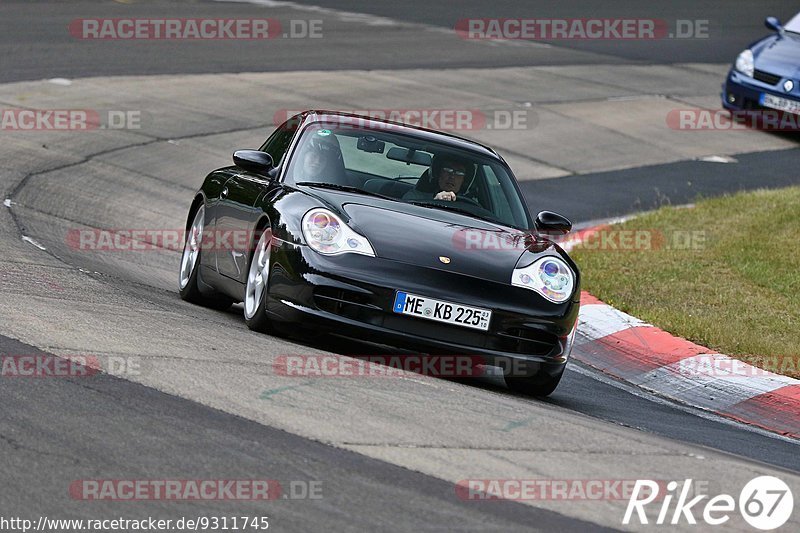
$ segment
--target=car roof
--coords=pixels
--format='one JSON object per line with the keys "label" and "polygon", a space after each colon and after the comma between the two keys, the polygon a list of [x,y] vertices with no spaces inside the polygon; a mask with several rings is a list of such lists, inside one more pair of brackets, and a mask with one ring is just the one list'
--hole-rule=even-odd
{"label": "car roof", "polygon": [[317,110],[308,110],[296,116],[303,118],[299,128],[304,128],[309,124],[315,122],[333,122],[337,124],[376,129],[387,129],[385,125],[391,125],[391,130],[397,132],[414,136],[426,141],[439,143],[466,150],[478,152],[483,155],[491,157],[505,163],[502,157],[493,149],[479,143],[451,134],[383,119],[339,111]]}

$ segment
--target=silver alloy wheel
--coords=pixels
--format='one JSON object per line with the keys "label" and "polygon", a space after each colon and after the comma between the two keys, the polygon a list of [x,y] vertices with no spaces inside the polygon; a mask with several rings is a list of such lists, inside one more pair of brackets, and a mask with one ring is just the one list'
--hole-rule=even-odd
{"label": "silver alloy wheel", "polygon": [[267,289],[269,271],[269,261],[271,250],[271,230],[267,229],[261,234],[249,269],[245,294],[245,301],[244,310],[245,316],[249,321],[256,313]]}
{"label": "silver alloy wheel", "polygon": [[181,262],[180,277],[179,281],[181,290],[187,286],[196,266],[197,260],[200,253],[204,224],[204,206],[200,206],[196,214],[187,235]]}

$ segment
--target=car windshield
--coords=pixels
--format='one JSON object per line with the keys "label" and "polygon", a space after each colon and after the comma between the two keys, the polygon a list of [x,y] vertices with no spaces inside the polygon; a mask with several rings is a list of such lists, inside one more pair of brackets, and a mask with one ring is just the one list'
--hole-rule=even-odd
{"label": "car windshield", "polygon": [[800,12],[791,19],[785,24],[784,29],[787,31],[800,34]]}
{"label": "car windshield", "polygon": [[497,159],[396,131],[339,126],[318,123],[309,125],[304,131],[287,169],[286,182],[296,184],[325,184],[329,189],[331,183],[339,189],[379,196],[406,203],[463,214],[500,224],[521,229],[528,229],[530,225],[528,214],[509,169]]}

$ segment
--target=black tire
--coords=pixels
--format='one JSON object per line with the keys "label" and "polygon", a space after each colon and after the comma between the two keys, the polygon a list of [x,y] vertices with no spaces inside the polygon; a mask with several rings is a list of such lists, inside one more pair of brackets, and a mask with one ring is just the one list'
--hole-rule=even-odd
{"label": "black tire", "polygon": [[[193,221],[186,235],[179,273],[179,294],[182,299],[189,302],[216,310],[226,310],[234,303],[231,298],[216,294],[208,295],[201,292],[199,286],[198,275],[201,253],[202,255],[202,234],[204,226],[204,207],[202,204],[194,214]],[[201,235],[198,241],[197,234]],[[190,257],[193,252],[196,256]]]}

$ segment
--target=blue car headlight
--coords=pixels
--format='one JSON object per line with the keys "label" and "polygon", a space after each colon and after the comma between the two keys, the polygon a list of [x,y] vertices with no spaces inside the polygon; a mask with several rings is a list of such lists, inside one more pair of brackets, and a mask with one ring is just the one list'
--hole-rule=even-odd
{"label": "blue car headlight", "polygon": [[376,256],[373,249],[367,238],[354,231],[335,214],[328,209],[316,208],[307,212],[302,218],[302,232],[307,244],[318,253],[325,255],[336,255],[346,253],[353,253],[371,256]]}
{"label": "blue car headlight", "polygon": [[572,296],[575,286],[575,275],[568,265],[562,260],[554,256],[547,256],[539,259],[530,265],[522,268],[516,268],[513,272],[511,281],[512,285],[536,291],[551,302],[562,303],[566,301]]}
{"label": "blue car headlight", "polygon": [[735,65],[735,69],[739,72],[747,76],[752,78],[754,74],[754,59],[752,51],[747,49],[740,53],[736,60]]}

